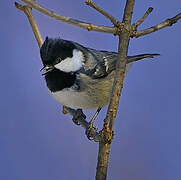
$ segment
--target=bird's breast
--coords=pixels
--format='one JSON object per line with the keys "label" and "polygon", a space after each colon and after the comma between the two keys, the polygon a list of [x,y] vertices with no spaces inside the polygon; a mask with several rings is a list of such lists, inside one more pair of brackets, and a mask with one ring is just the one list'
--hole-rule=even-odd
{"label": "bird's breast", "polygon": [[109,76],[109,77],[102,79],[96,80],[89,77],[83,74],[80,74],[80,82],[79,80],[80,89],[72,88],[74,87],[66,88],[62,89],[61,91],[51,92],[51,94],[57,101],[63,105],[73,108],[88,109],[95,109],[99,107],[103,107],[107,105],[109,101],[112,87],[113,78]]}

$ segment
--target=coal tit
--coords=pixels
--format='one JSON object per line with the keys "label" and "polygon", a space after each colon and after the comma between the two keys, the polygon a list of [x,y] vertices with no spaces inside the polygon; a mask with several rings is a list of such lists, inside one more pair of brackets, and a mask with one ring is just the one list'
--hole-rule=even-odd
{"label": "coal tit", "polygon": [[[53,39],[46,37],[46,39],[41,47],[40,52],[41,57],[44,67],[41,69],[43,70],[47,86],[52,96],[60,103],[65,106],[76,109],[94,109],[101,108],[105,106],[109,103],[112,87],[116,65],[117,57],[117,53],[113,52],[94,50],[96,49],[87,48],[75,42],[65,40],[61,39]],[[143,55],[128,56],[128,62],[145,58],[151,58],[159,54],[141,54]],[[127,72],[131,67],[133,63],[128,63],[126,69]]]}

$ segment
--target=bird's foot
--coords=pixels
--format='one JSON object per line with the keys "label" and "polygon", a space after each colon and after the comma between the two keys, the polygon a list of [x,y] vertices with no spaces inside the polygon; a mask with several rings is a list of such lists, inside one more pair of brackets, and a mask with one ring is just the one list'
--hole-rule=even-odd
{"label": "bird's foot", "polygon": [[95,123],[90,122],[87,128],[86,127],[86,132],[85,133],[87,137],[89,140],[93,140],[96,141],[96,137],[98,134],[97,130],[99,129],[93,124]]}
{"label": "bird's foot", "polygon": [[100,139],[99,133],[97,132],[98,128],[94,125],[94,122],[97,115],[93,115],[95,116],[90,120],[92,121],[88,122],[86,121],[86,117],[82,110],[83,109],[77,109],[77,110],[64,106],[63,111],[64,114],[70,113],[73,117],[72,119],[73,121],[76,125],[80,125],[85,129],[85,133],[88,139],[91,140],[95,140],[93,141],[98,142]]}
{"label": "bird's foot", "polygon": [[88,124],[88,122],[86,120],[86,116],[83,112],[82,109],[78,109],[76,110],[66,106],[63,106],[63,114],[67,114],[67,113],[71,114],[73,118],[72,119],[73,122],[77,125],[81,125],[81,122],[84,126],[84,124]]}
{"label": "bird's foot", "polygon": [[72,119],[73,121],[76,125],[80,125],[80,121],[87,119],[86,118],[86,116],[81,109],[77,109],[75,112],[75,114],[74,114]]}

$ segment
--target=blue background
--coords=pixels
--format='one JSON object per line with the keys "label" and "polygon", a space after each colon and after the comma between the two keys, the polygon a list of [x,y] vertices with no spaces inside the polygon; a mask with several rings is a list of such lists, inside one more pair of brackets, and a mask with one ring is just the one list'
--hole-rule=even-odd
{"label": "blue background", "polygon": [[[64,116],[61,112],[62,107],[49,95],[43,78],[39,70],[42,66],[39,54],[39,49],[29,24],[25,15],[14,7],[14,1],[2,1],[0,8],[1,35],[0,88],[0,180],[37,180],[41,179],[48,180],[73,180],[91,180],[95,177],[97,158],[98,144],[87,140],[83,129],[73,124],[69,115]],[[129,55],[144,53],[158,53],[162,55],[153,59],[149,59],[135,63],[132,69],[127,76],[120,102],[118,114],[115,125],[115,138],[112,144],[108,174],[108,179],[141,180],[181,180],[181,130],[181,74],[180,70],[181,64],[181,21],[172,27],[166,28],[158,32],[136,39],[130,40]],[[117,51],[118,38],[113,35],[95,32],[90,32],[52,19],[33,11],[43,37],[58,37],[75,41],[92,48],[113,51]],[[43,0],[37,2],[53,10],[58,13],[96,24],[112,25],[108,20],[80,0],[53,1]],[[181,0],[170,1],[160,0],[150,1],[136,1],[133,21],[138,20],[150,6],[156,8],[140,28],[147,28],[181,12]],[[118,18],[122,17],[125,1],[101,1],[96,3]],[[97,121],[98,126],[102,128],[102,122],[105,116],[106,107],[101,113]],[[91,117],[95,111],[86,111],[87,117]]]}

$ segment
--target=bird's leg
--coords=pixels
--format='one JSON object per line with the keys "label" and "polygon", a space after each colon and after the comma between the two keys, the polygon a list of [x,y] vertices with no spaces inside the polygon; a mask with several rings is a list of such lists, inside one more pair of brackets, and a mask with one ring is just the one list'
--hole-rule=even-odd
{"label": "bird's leg", "polygon": [[99,135],[98,131],[97,133],[97,129],[94,125],[95,120],[101,109],[102,108],[98,108],[98,109],[94,115],[90,122],[88,122],[86,121],[86,117],[82,110],[83,109],[78,109],[76,110],[69,107],[64,106],[63,109],[63,113],[66,114],[68,113],[72,115],[73,117],[73,119],[72,119],[75,124],[78,125],[82,126],[85,130],[86,136],[87,136],[89,140],[95,140],[93,141],[98,142],[100,140]]}
{"label": "bird's leg", "polygon": [[102,108],[99,107],[96,112],[92,118],[89,123],[91,125],[89,126],[94,126],[94,123],[98,115]]}
{"label": "bird's leg", "polygon": [[89,126],[86,131],[86,134],[89,140],[93,140],[94,135],[97,130],[97,128],[94,124],[95,121],[98,115],[102,108],[99,107],[96,112],[92,118],[89,123]]}

